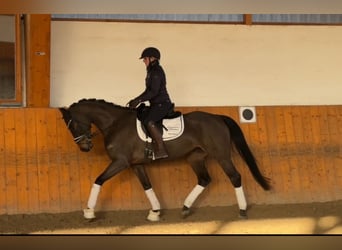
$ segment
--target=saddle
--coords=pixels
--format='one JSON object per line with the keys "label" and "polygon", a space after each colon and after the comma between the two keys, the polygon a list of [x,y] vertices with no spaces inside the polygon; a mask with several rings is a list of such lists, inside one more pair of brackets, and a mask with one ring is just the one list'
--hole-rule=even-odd
{"label": "saddle", "polygon": [[[184,122],[182,113],[179,111],[174,111],[174,103],[167,114],[161,121],[156,124],[162,133],[163,139],[165,141],[172,140],[177,138],[183,133],[184,129]],[[143,103],[138,106],[137,111],[137,132],[140,138],[144,141],[152,142],[152,140],[149,136],[147,130],[142,122],[147,115],[149,111],[150,107]]]}

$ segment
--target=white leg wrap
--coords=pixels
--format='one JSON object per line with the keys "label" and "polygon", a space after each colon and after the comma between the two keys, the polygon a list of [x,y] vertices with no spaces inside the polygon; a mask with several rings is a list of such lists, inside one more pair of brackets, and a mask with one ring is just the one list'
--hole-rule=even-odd
{"label": "white leg wrap", "polygon": [[88,201],[88,208],[90,209],[94,209],[97,201],[98,195],[100,191],[101,187],[100,185],[94,183],[92,188],[90,194]]}
{"label": "white leg wrap", "polygon": [[237,188],[235,188],[236,198],[237,196],[238,205],[240,210],[246,210],[247,208],[247,204],[246,200],[242,186],[241,186]]}
{"label": "white leg wrap", "polygon": [[150,202],[152,207],[152,210],[160,210],[160,204],[152,188],[151,188],[147,190],[145,190],[146,195]]}
{"label": "white leg wrap", "polygon": [[199,195],[200,195],[205,188],[205,187],[202,186],[197,184],[186,198],[184,202],[184,206],[188,207],[189,208],[190,208]]}

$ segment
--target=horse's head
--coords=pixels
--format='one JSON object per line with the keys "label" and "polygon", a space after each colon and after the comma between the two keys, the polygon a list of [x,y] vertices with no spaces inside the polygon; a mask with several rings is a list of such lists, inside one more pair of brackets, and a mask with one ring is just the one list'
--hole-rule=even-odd
{"label": "horse's head", "polygon": [[59,109],[63,116],[63,118],[75,141],[79,147],[81,151],[86,152],[90,151],[92,149],[93,145],[92,141],[91,124],[89,120],[84,116],[73,114],[72,113],[69,109],[63,108],[59,108]]}

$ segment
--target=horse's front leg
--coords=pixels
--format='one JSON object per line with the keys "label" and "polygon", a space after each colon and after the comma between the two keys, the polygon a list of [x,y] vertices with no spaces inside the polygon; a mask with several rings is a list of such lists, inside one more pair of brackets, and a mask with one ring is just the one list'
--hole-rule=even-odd
{"label": "horse's front leg", "polygon": [[126,160],[122,159],[116,159],[108,165],[108,167],[96,178],[95,182],[92,187],[88,200],[87,208],[85,209],[84,210],[84,217],[87,219],[94,219],[95,217],[95,213],[94,211],[99,193],[101,188],[105,181],[106,181],[128,167],[129,165]]}
{"label": "horse's front leg", "polygon": [[160,204],[152,188],[152,186],[148,176],[143,165],[135,165],[133,168],[135,173],[143,187],[146,195],[149,200],[151,204],[152,208],[149,212],[148,217],[147,215],[147,220],[155,222],[160,220]]}

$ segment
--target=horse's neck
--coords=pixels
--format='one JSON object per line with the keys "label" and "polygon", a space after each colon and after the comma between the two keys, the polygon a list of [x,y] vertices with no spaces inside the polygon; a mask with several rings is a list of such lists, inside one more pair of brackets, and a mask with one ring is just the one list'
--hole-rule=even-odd
{"label": "horse's neck", "polygon": [[115,123],[119,121],[123,115],[130,111],[128,111],[123,108],[117,107],[109,108],[105,109],[100,107],[96,110],[93,111],[95,112],[90,112],[89,115],[92,122],[95,126],[103,132],[113,125]]}

